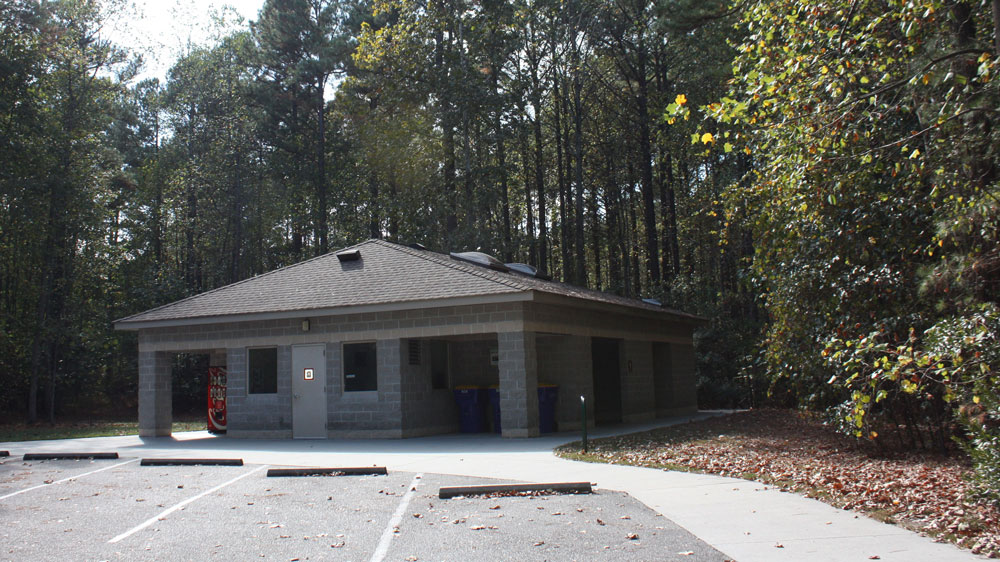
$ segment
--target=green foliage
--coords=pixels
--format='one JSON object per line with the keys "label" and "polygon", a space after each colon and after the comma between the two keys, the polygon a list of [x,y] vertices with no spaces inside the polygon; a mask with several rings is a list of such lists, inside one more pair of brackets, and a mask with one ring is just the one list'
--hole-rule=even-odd
{"label": "green foliage", "polygon": [[[108,23],[95,2],[15,2],[0,6],[0,162],[0,279],[0,381],[11,391],[0,395],[0,407],[29,410],[43,403],[51,413],[135,405],[135,335],[114,333],[112,320],[267,271],[369,237],[421,243],[436,251],[478,249],[537,266],[555,278],[635,297],[657,297],[670,306],[713,317],[700,363],[708,402],[747,403],[737,361],[748,354],[765,320],[745,270],[755,249],[749,212],[725,208],[724,188],[743,176],[754,162],[737,144],[737,126],[718,126],[706,143],[689,141],[698,125],[682,118],[670,126],[656,118],[666,111],[709,103],[723,95],[733,52],[725,43],[732,21],[720,2],[519,0],[515,2],[294,0],[265,2],[257,20],[238,30],[220,27],[210,44],[186,46],[164,80],[130,81],[136,64],[96,32]],[[193,375],[176,385],[179,410],[198,388]]]}
{"label": "green foliage", "polygon": [[[727,213],[746,216],[754,235],[753,281],[763,296],[770,319],[761,358],[771,377],[770,397],[817,409],[834,409],[845,430],[884,446],[917,447],[946,449],[955,430],[955,412],[995,387],[995,306],[998,301],[997,232],[1000,225],[996,112],[1000,99],[994,23],[988,3],[810,0],[754,2],[742,6],[743,40],[734,42],[737,54],[729,93],[701,109],[732,132],[729,150],[742,151],[752,156],[755,169],[726,193]],[[981,475],[989,473],[991,438],[966,422]],[[690,114],[682,102],[666,109],[665,119],[679,123]],[[694,134],[692,143],[713,141]]]}

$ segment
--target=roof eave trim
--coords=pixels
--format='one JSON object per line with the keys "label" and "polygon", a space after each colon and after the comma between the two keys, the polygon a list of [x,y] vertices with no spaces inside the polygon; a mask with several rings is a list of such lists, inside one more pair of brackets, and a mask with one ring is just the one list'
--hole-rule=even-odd
{"label": "roof eave trim", "polygon": [[534,290],[493,295],[486,295],[438,299],[409,301],[325,308],[224,315],[143,321],[122,319],[113,323],[114,329],[122,331],[136,331],[146,329],[242,322],[309,318],[327,316],[339,316],[351,314],[400,311],[442,307],[532,301],[535,297]]}
{"label": "roof eave trim", "polygon": [[710,320],[708,318],[668,308],[654,309],[640,304],[630,305],[606,302],[566,295],[562,295],[541,291],[537,291],[535,302],[573,307],[608,312],[613,312],[658,318],[668,317],[672,319],[696,325],[707,324]]}

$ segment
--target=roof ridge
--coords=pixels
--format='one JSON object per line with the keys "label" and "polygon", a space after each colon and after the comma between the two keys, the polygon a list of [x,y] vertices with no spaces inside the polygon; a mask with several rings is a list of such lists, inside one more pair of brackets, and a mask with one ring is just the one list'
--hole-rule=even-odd
{"label": "roof ridge", "polygon": [[221,291],[225,289],[237,286],[289,269],[304,265],[334,255],[339,252],[359,246],[365,242],[357,244],[340,249],[331,251],[326,253],[276,269],[272,270],[232,283],[224,285],[174,301],[143,311],[135,313],[113,321],[114,323],[125,321],[137,316],[153,312],[172,306]]}
{"label": "roof ridge", "polygon": [[[519,290],[534,291],[551,294],[561,294],[545,286],[549,284],[561,286],[583,294],[584,296],[609,298],[624,301],[619,304],[642,308],[654,306],[644,302],[642,298],[630,297],[587,287],[583,287],[564,281],[559,281],[552,279],[530,278],[533,283],[519,281],[516,274],[511,274],[511,279],[502,278],[499,273],[481,266],[459,262],[450,257],[446,259],[442,253],[429,250],[419,250],[403,244],[394,243],[380,239],[371,239],[365,242],[375,242],[404,252],[411,255],[508,286]],[[659,310],[675,315],[695,318],[699,316],[671,307],[666,307],[659,305]],[[542,287],[534,286],[539,283]]]}
{"label": "roof ridge", "polygon": [[492,270],[479,266],[460,263],[449,257],[445,259],[443,254],[429,250],[418,250],[405,245],[378,239],[371,239],[365,242],[375,242],[418,258],[491,281],[509,287],[520,290],[534,290],[533,286],[518,282],[514,279],[506,279],[496,275],[491,275]]}

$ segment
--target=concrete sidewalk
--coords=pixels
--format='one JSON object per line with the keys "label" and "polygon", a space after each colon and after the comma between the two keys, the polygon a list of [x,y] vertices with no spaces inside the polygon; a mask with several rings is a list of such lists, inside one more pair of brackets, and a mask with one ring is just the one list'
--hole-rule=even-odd
{"label": "concrete sidewalk", "polygon": [[[949,544],[941,544],[895,526],[884,524],[798,495],[769,489],[759,483],[729,478],[634,467],[575,462],[556,458],[551,449],[580,437],[575,433],[564,433],[529,439],[507,439],[485,434],[460,434],[398,440],[259,440],[219,438],[204,432],[187,432],[167,438],[111,437],[65,440],[0,443],[0,450],[9,450],[13,457],[29,452],[82,452],[117,451],[122,457],[187,457],[242,458],[246,463],[297,466],[386,466],[389,470],[472,476],[534,482],[559,481],[589,481],[604,489],[624,491],[739,562],[861,561],[872,560],[916,562],[962,561],[983,559]],[[594,437],[633,432],[708,417],[714,413],[707,412],[648,424],[624,425],[590,433]]]}

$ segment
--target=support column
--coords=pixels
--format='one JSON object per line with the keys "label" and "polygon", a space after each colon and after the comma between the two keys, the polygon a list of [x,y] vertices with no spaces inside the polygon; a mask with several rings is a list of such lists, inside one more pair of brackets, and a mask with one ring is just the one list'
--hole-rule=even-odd
{"label": "support column", "polygon": [[171,379],[172,353],[163,352],[140,351],[138,366],[138,398],[139,436],[144,437],[170,436],[172,427],[172,383]]}
{"label": "support column", "polygon": [[502,437],[530,437],[539,435],[539,426],[537,388],[538,384],[536,337],[534,332],[502,332],[497,334],[499,361],[499,389]]}

